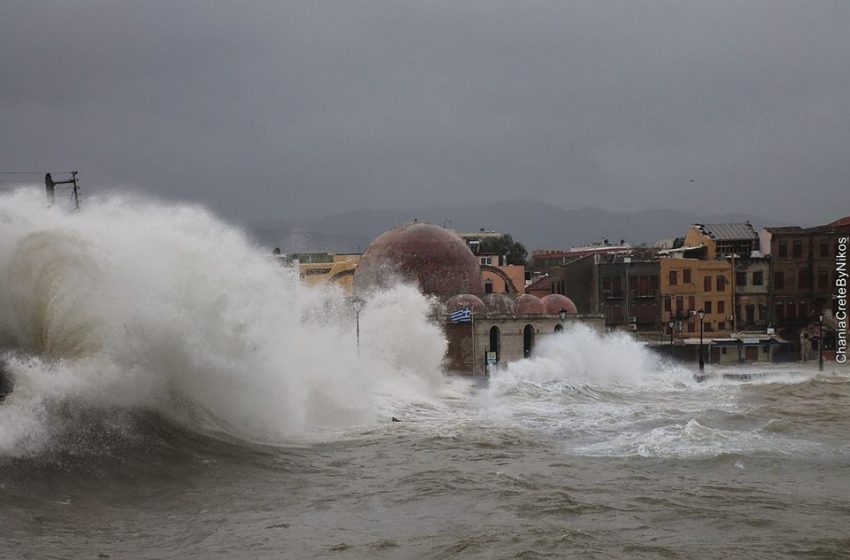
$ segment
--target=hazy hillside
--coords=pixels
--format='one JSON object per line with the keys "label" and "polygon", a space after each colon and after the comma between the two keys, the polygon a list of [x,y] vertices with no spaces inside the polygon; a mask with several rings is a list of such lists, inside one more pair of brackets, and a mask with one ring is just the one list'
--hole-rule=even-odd
{"label": "hazy hillside", "polygon": [[692,223],[708,223],[749,221],[757,228],[781,224],[756,216],[732,213],[721,215],[700,215],[674,210],[652,210],[628,212],[617,212],[593,208],[567,209],[535,201],[509,201],[462,206],[431,206],[407,211],[389,210],[358,210],[287,224],[257,224],[251,229],[259,240],[267,245],[280,246],[285,252],[302,251],[352,251],[363,250],[373,238],[393,226],[416,219],[449,227],[459,231],[476,231],[480,228],[510,233],[530,250],[541,248],[563,248],[606,239],[613,242],[623,239],[632,243],[653,243],[659,239],[681,236]]}

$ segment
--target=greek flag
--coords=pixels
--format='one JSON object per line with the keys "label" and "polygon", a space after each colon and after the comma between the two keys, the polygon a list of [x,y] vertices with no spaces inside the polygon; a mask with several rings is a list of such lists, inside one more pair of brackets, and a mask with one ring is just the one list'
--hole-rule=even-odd
{"label": "greek flag", "polygon": [[472,309],[468,307],[454,312],[449,315],[449,322],[457,324],[458,323],[471,323],[472,319]]}

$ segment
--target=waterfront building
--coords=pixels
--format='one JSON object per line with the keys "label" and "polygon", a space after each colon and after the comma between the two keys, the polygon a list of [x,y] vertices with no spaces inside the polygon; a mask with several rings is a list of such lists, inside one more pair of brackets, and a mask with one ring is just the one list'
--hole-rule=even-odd
{"label": "waterfront building", "polygon": [[818,329],[814,326],[822,313],[825,317],[824,348],[828,354],[834,350],[834,329],[829,328],[838,304],[835,295],[836,264],[835,260],[839,237],[850,235],[850,215],[825,225],[806,228],[798,226],[764,228],[761,238],[770,259],[769,320],[779,334],[791,342],[796,356],[805,359],[817,350],[818,341],[812,342],[813,333]]}
{"label": "waterfront building", "polygon": [[[509,274],[499,275],[494,265],[482,265],[465,241],[452,231],[432,224],[414,223],[399,226],[381,235],[372,242],[363,254],[354,274],[354,293],[364,293],[374,288],[385,287],[400,279],[415,283],[423,293],[433,296],[440,302],[434,314],[444,326],[448,341],[447,364],[452,371],[476,374],[485,374],[488,355],[496,363],[504,363],[530,356],[534,347],[542,337],[550,336],[572,322],[584,322],[599,330],[603,329],[602,316],[579,314],[571,300],[567,296],[550,294],[543,298],[515,292],[485,294],[485,277],[481,272],[491,273],[503,281],[511,281]],[[450,321],[451,313],[465,309],[472,311],[469,320],[458,323]]]}

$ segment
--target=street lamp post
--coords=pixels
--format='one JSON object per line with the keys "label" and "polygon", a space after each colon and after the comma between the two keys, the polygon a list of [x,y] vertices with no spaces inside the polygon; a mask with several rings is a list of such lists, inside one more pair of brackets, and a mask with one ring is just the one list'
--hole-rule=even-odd
{"label": "street lamp post", "polygon": [[699,370],[704,372],[704,362],[703,339],[703,327],[705,312],[702,308],[697,312],[700,322],[700,335],[699,358]]}
{"label": "street lamp post", "polygon": [[670,356],[671,360],[673,359],[674,343],[674,328],[675,322],[671,320],[671,321],[668,322],[668,326],[670,330]]}
{"label": "street lamp post", "polygon": [[359,316],[360,312],[365,304],[365,302],[362,298],[358,297],[354,297],[351,301],[353,307],[355,312],[356,324],[356,342],[357,352],[358,358],[360,355],[360,337]]}
{"label": "street lamp post", "polygon": [[823,323],[824,315],[821,313],[819,316],[819,371],[823,371],[824,367],[823,352],[823,346],[824,342],[823,337]]}

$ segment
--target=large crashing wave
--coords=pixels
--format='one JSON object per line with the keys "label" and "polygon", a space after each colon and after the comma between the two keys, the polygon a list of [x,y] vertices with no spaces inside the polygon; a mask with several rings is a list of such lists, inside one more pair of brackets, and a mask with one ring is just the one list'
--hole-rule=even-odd
{"label": "large crashing wave", "polygon": [[352,313],[342,294],[333,288],[307,288],[295,274],[271,261],[240,232],[199,207],[162,204],[116,196],[88,201],[83,212],[72,214],[46,207],[40,192],[24,190],[0,196],[0,357],[15,381],[15,389],[0,406],[0,455],[36,454],[72,428],[67,421],[74,410],[152,410],[193,429],[216,431],[257,441],[271,442],[375,420],[400,401],[427,397],[441,379],[440,367],[446,344],[439,328],[427,320],[430,303],[415,289],[403,286],[371,296],[361,315],[362,356],[357,357]]}

